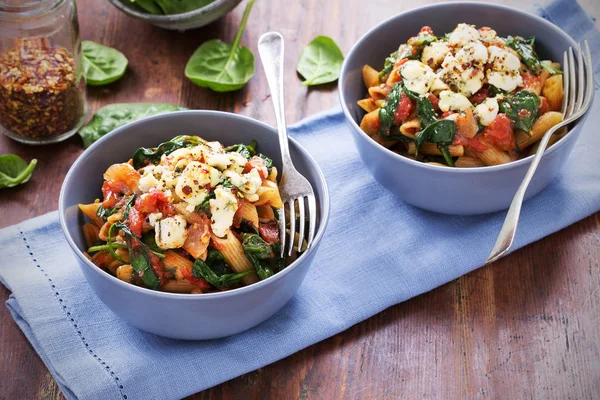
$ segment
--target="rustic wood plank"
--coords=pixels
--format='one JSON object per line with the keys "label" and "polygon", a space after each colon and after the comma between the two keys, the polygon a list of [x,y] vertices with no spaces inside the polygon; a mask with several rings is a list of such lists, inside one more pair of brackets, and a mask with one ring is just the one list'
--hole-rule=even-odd
{"label": "rustic wood plank", "polygon": [[[391,308],[331,338],[280,361],[190,397],[194,399],[278,399],[282,398],[323,399],[451,398],[505,398],[594,399],[600,391],[600,268],[600,214],[596,214],[547,238],[431,292]],[[189,33],[167,32],[122,15],[105,1],[79,0],[82,37],[117,47],[129,57],[130,69],[122,80],[106,87],[89,89],[88,96],[91,111],[108,103],[136,101],[164,101],[178,103],[193,108],[218,109],[255,117],[273,125],[274,118],[262,69],[257,61],[255,76],[244,90],[229,94],[215,94],[184,79],[183,69],[188,57],[202,41],[215,37],[232,40],[243,9],[242,5],[222,20]],[[286,115],[289,123],[338,105],[336,85],[327,85],[322,88],[304,88],[295,74],[295,64],[303,46],[319,33],[333,36],[344,52],[372,25],[413,5],[432,2],[372,0],[366,13],[358,0],[306,0],[291,2],[284,7],[273,0],[261,0],[256,4],[242,40],[256,53],[256,41],[262,32],[280,30],[286,38]],[[61,182],[73,161],[81,152],[81,141],[76,137],[56,146],[25,147],[0,136],[0,152],[40,159],[38,169],[29,184],[0,193],[1,227],[56,209]],[[62,398],[59,389],[5,307],[0,307],[0,398]],[[10,292],[0,285],[0,298],[7,299]]]}

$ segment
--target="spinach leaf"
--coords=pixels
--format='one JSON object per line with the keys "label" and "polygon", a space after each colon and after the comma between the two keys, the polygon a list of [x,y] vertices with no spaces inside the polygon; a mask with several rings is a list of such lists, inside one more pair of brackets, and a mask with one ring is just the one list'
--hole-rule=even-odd
{"label": "spinach leaf", "polygon": [[158,246],[156,242],[155,235],[152,230],[142,234],[142,241],[154,254],[159,255],[157,254],[163,255],[163,250]]}
{"label": "spinach leaf", "polygon": [[380,84],[386,81],[393,69],[396,61],[397,59],[398,51],[396,51],[386,58],[384,64],[384,68],[380,71],[378,76]]}
{"label": "spinach leaf", "polygon": [[437,41],[437,37],[427,32],[420,32],[417,36],[408,40],[407,44],[411,46],[412,50],[411,54],[405,57],[412,59],[420,60],[424,47],[436,41]]}
{"label": "spinach leaf", "polygon": [[157,290],[160,288],[160,279],[152,265],[152,254],[148,246],[137,238],[124,223],[120,222],[110,226],[121,230],[124,233],[125,239],[128,245],[130,264],[133,268],[135,277],[146,287],[150,289]]}
{"label": "spinach leaf", "polygon": [[527,39],[525,39],[519,36],[508,36],[506,40],[507,45],[518,53],[521,59],[534,74],[538,76],[541,71],[541,66],[539,58],[535,52],[533,48],[535,40],[534,35]]}
{"label": "spinach leaf", "polygon": [[382,139],[388,139],[390,136],[390,130],[393,124],[398,107],[400,102],[400,98],[402,93],[403,87],[402,82],[397,82],[392,88],[386,100],[386,104],[381,108],[379,110],[379,120],[380,126],[379,133]]}
{"label": "spinach leaf", "polygon": [[515,122],[515,127],[529,134],[530,131],[538,116],[538,111],[541,102],[539,97],[535,94],[525,90],[522,90],[517,93],[505,96],[504,100],[501,100],[499,104],[499,111],[506,114],[511,119]]}
{"label": "spinach leaf", "polygon": [[104,220],[105,220],[119,210],[119,208],[117,207],[110,208],[106,209],[101,205],[98,209],[96,213],[96,215]]}
{"label": "spinach leaf", "polygon": [[254,54],[246,47],[240,47],[240,42],[251,8],[256,0],[250,0],[245,10],[240,27],[232,45],[228,44],[216,39],[205,42],[192,54],[185,68],[185,76],[198,86],[205,87],[217,92],[226,92],[241,89],[254,74]]}
{"label": "spinach leaf", "polygon": [[273,169],[273,163],[272,159],[268,157],[261,153],[258,156],[263,159],[264,163],[267,168],[267,169],[270,174],[272,167]]}
{"label": "spinach leaf", "polygon": [[433,123],[437,120],[437,115],[433,106],[432,102],[426,97],[421,97],[416,93],[404,88],[404,93],[406,93],[408,97],[415,101],[417,106],[417,115],[419,119],[421,127],[424,128]]}
{"label": "spinach leaf", "polygon": [[296,70],[305,80],[302,83],[303,86],[312,86],[332,82],[338,79],[344,59],[343,54],[338,46],[332,38],[325,36],[317,36],[303,49],[298,62]]}
{"label": "spinach leaf", "polygon": [[184,136],[178,136],[166,142],[161,143],[156,149],[140,147],[142,148],[137,149],[132,158],[134,168],[139,169],[151,164],[159,164],[162,155],[167,155],[179,149],[192,146],[198,145],[198,139],[194,137]]}
{"label": "spinach leaf", "polygon": [[547,60],[540,62],[541,67],[547,71],[552,75],[562,74],[562,71],[558,69],[553,68],[552,66],[552,62]]}
{"label": "spinach leaf", "polygon": [[195,212],[202,212],[208,216],[209,217],[213,216],[212,215],[210,209],[210,200],[215,199],[216,197],[214,193],[215,192],[210,192],[204,199],[200,204],[195,207]]}
{"label": "spinach leaf", "polygon": [[239,153],[247,159],[249,160],[250,158],[256,154],[255,147],[256,149],[256,142],[254,141],[255,142],[249,145],[241,144],[232,145],[224,149],[228,152],[237,152]]}
{"label": "spinach leaf", "polygon": [[490,93],[490,97],[495,97],[498,95],[506,95],[509,93],[491,84],[488,84],[488,88]]}
{"label": "spinach leaf", "polygon": [[124,74],[128,64],[127,58],[120,52],[116,49],[99,44],[92,41],[84,40],[82,43],[82,65],[86,83],[91,86],[99,86],[111,83],[120,79]]}
{"label": "spinach leaf", "polygon": [[244,233],[243,235],[242,246],[245,253],[256,269],[258,277],[262,280],[266,279],[274,274],[275,272],[272,264],[275,258],[275,256],[270,247],[259,235],[250,233]]}
{"label": "spinach leaf", "polygon": [[203,7],[215,1],[216,0],[131,0],[129,1],[146,12],[157,15],[166,15],[177,14],[192,11]]}
{"label": "spinach leaf", "polygon": [[133,121],[150,116],[163,113],[175,111],[185,110],[186,108],[167,103],[120,103],[105,106],[96,111],[92,119],[83,127],[79,130],[79,134],[82,138],[86,148],[106,134],[119,127]]}
{"label": "spinach leaf", "polygon": [[454,139],[456,131],[456,125],[454,121],[445,119],[441,119],[434,122],[415,134],[415,142],[417,153],[419,148],[424,142],[429,142],[436,143],[439,150],[441,151],[444,158],[448,165],[453,167],[454,164],[448,150],[448,146],[451,145]]}
{"label": "spinach leaf", "polygon": [[226,274],[232,272],[224,257],[221,252],[213,248],[209,248],[207,257],[205,262],[209,265],[212,270],[216,273],[220,275]]}
{"label": "spinach leaf", "polygon": [[253,271],[250,270],[244,271],[240,273],[232,273],[220,274],[215,271],[206,263],[200,259],[196,259],[192,267],[192,273],[194,277],[204,279],[210,284],[218,289],[223,289],[231,287],[238,284],[243,277]]}
{"label": "spinach leaf", "polygon": [[12,154],[8,154],[0,156],[0,189],[4,188],[13,187],[25,183],[30,179],[37,164],[37,159],[32,159],[30,163],[28,164],[19,156]]}
{"label": "spinach leaf", "polygon": [[129,213],[130,208],[132,207],[135,201],[136,197],[135,193],[134,195],[133,195],[129,198],[123,207],[123,221],[125,221],[128,219]]}

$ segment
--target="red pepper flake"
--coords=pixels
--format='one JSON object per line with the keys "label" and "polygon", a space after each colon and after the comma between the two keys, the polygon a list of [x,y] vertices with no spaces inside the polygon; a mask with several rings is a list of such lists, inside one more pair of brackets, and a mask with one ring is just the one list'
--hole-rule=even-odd
{"label": "red pepper flake", "polygon": [[15,47],[0,55],[0,124],[11,133],[31,139],[44,139],[61,135],[73,129],[81,120],[84,114],[84,82],[82,77],[77,77],[73,56],[65,48],[54,45],[48,37],[29,39],[18,39]]}
{"label": "red pepper flake", "polygon": [[186,195],[190,195],[192,191],[192,188],[188,185],[182,187],[182,192]]}

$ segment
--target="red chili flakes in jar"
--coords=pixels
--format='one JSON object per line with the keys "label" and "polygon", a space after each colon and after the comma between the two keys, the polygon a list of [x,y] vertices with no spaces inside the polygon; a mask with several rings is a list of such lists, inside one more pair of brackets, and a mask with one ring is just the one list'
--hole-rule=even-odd
{"label": "red chili flakes in jar", "polygon": [[50,141],[54,137],[60,136],[76,128],[84,116],[84,81],[81,76],[77,77],[74,59],[70,52],[62,47],[53,45],[49,38],[17,39],[17,46],[0,55],[0,124],[11,136],[29,141]]}

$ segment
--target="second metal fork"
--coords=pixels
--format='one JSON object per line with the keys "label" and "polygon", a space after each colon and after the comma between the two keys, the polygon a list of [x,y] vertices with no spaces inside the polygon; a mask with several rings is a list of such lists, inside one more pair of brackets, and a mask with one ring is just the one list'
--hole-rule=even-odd
{"label": "second metal fork", "polygon": [[[262,35],[259,40],[258,45],[259,54],[265,71],[274,106],[282,159],[282,170],[279,188],[283,204],[279,217],[279,229],[281,244],[281,257],[288,250],[288,255],[292,255],[296,233],[296,226],[295,203],[297,204],[299,217],[299,228],[297,250],[303,252],[303,244],[306,239],[307,249],[311,244],[315,234],[317,215],[316,201],[313,189],[308,180],[298,172],[294,166],[290,155],[285,118],[283,89],[284,41],[282,35],[276,32],[270,32]],[[289,211],[290,231],[290,237],[287,239],[285,211],[287,207]],[[306,217],[308,217],[309,225],[308,234],[305,239]],[[305,201],[308,206],[308,214],[305,213]]]}
{"label": "second metal fork", "polygon": [[499,235],[486,263],[494,262],[506,254],[512,246],[515,236],[521,209],[525,193],[552,135],[559,129],[573,122],[583,116],[590,106],[594,90],[593,71],[589,44],[585,40],[585,56],[580,43],[578,47],[577,62],[572,48],[565,52],[563,64],[564,72],[563,79],[564,83],[563,108],[562,106],[563,121],[548,130],[541,139],[539,146],[528,170],[512,201]]}

